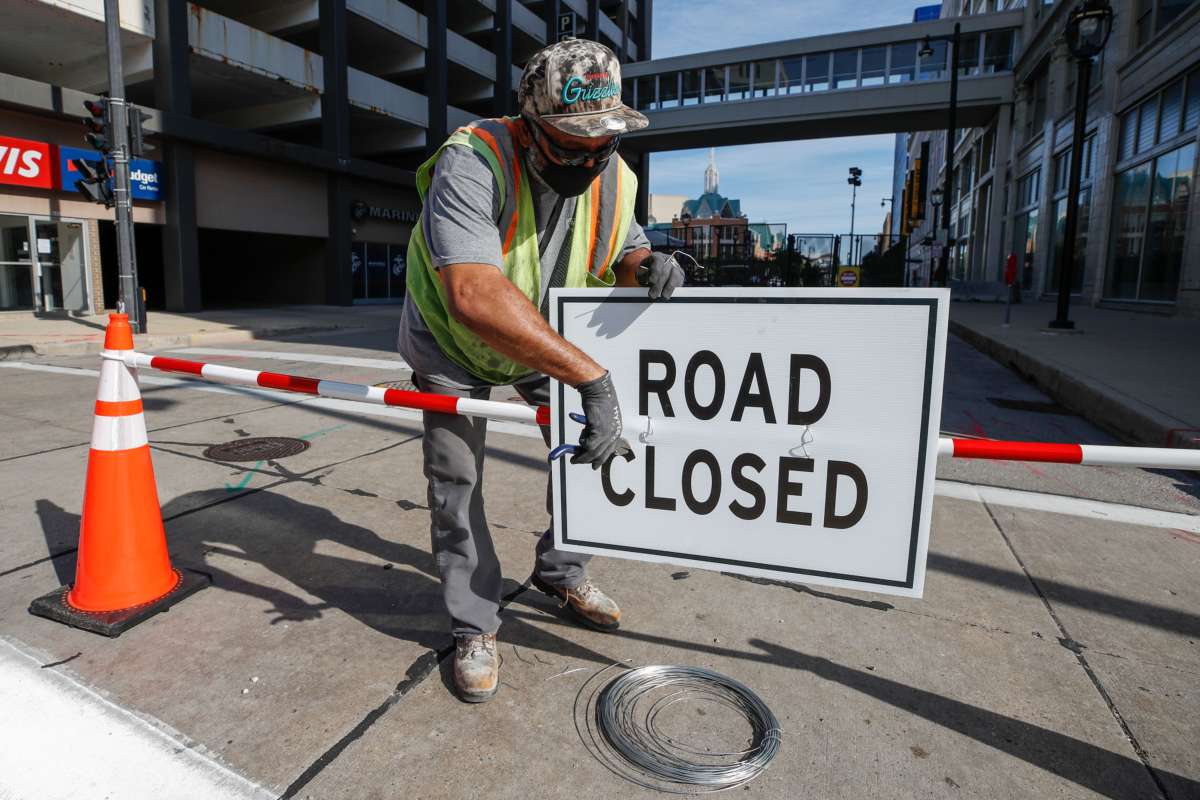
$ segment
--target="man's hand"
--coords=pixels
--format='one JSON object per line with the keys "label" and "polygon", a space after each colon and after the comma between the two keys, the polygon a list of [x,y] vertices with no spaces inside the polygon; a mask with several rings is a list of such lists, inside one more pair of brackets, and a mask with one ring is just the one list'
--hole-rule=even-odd
{"label": "man's hand", "polygon": [[590,463],[594,469],[599,469],[615,456],[626,456],[632,453],[630,445],[622,436],[622,418],[610,374],[607,370],[600,378],[580,384],[576,387],[580,394],[584,413],[587,421],[580,438],[580,448],[571,459],[571,463]]}
{"label": "man's hand", "polygon": [[638,268],[638,281],[640,285],[649,286],[649,295],[652,300],[663,299],[669,299],[676,288],[683,285],[685,281],[685,273],[674,257],[658,252],[653,252],[643,260]]}

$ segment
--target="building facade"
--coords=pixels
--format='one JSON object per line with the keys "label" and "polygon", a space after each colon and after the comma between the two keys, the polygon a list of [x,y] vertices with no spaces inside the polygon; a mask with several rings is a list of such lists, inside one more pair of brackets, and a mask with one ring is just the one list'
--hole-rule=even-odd
{"label": "building facade", "polygon": [[[529,55],[565,34],[598,39],[627,60],[649,57],[651,0],[272,0],[250,3],[233,0],[120,0],[125,96],[148,115],[145,126],[155,150],[135,167],[135,222],[139,279],[150,307],[182,311],[247,304],[396,302],[403,297],[406,245],[420,209],[412,172],[455,127],[476,118],[513,113],[520,72]],[[115,305],[117,262],[113,211],[85,201],[75,190],[70,158],[83,156],[83,102],[108,90],[102,0],[0,0],[0,239],[0,310],[95,312]]]}
{"label": "building facade", "polygon": [[[1073,291],[1081,303],[1200,316],[1200,204],[1190,198],[1197,169],[1197,136],[1200,129],[1200,3],[1195,0],[1126,0],[1114,3],[1114,27],[1105,49],[1094,61],[1087,111]],[[948,0],[942,4],[942,16],[966,16],[1009,8],[1024,8],[1020,55],[1015,67],[1015,96],[987,125],[960,130],[953,148],[955,169],[951,179],[949,232],[942,231],[929,197],[944,184],[945,132],[914,132],[908,136],[907,171],[913,171],[925,146],[925,203],[910,216],[912,281],[927,285],[939,242],[949,242],[949,278],[969,292],[983,284],[1000,282],[1009,253],[1017,257],[1020,292],[1027,299],[1056,294],[1066,212],[1074,117],[1076,65],[1062,38],[1073,3],[984,0]]]}

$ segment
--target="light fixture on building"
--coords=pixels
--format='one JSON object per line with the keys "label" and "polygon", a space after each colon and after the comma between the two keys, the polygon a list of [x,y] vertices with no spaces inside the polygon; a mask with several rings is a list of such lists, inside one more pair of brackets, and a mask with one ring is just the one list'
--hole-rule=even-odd
{"label": "light fixture on building", "polygon": [[930,37],[926,35],[918,52],[919,57],[923,59],[931,57],[934,53]]}

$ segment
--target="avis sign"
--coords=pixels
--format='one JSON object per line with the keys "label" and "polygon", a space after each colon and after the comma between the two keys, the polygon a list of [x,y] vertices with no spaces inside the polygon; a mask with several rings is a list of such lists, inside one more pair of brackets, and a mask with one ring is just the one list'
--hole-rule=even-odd
{"label": "avis sign", "polygon": [[10,137],[0,136],[0,184],[8,184],[48,189],[53,186],[52,166],[50,154],[50,145],[40,142]]}
{"label": "avis sign", "polygon": [[[686,565],[770,578],[916,596],[923,591],[941,403],[949,297],[947,290],[805,289],[680,289],[670,302],[648,303],[643,289],[605,291],[555,290],[551,321],[557,331],[611,370],[635,458],[596,471],[559,460],[553,468],[555,543],[564,550]],[[576,391],[558,383],[552,390],[552,444],[577,442],[582,428],[566,415],[581,408]]]}

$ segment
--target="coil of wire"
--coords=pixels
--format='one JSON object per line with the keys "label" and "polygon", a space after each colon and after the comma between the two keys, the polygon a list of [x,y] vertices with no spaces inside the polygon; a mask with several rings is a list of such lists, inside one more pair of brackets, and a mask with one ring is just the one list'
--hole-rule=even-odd
{"label": "coil of wire", "polygon": [[[690,792],[714,792],[739,786],[759,776],[779,750],[782,735],[777,718],[754,692],[736,680],[702,667],[653,665],[632,669],[613,679],[599,694],[595,708],[595,719],[598,730],[610,747],[631,765],[661,781],[693,787]],[[684,700],[715,703],[741,714],[749,724],[751,732],[747,748],[738,751],[715,753],[672,739],[659,726],[659,716],[669,707]]]}

